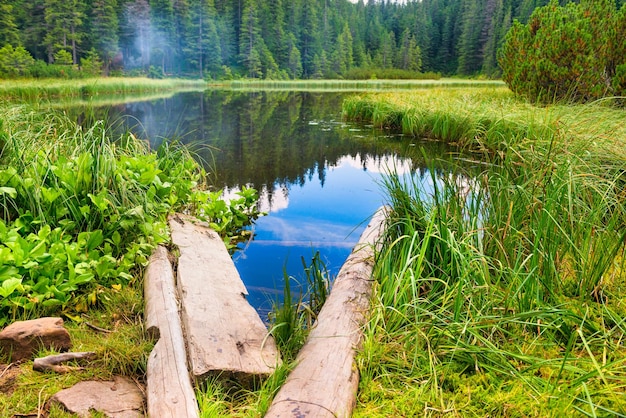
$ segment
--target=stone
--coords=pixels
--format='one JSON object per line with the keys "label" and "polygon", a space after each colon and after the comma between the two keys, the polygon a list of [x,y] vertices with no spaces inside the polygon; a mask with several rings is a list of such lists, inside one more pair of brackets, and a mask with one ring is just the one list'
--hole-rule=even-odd
{"label": "stone", "polygon": [[142,388],[128,378],[116,376],[113,381],[86,381],[80,382],[69,388],[60,391],[51,398],[50,402],[59,404],[69,412],[76,414],[80,417],[90,417],[92,410],[99,412],[110,418],[139,418],[144,417],[144,400]]}
{"label": "stone", "polygon": [[0,333],[0,356],[7,358],[10,362],[16,362],[33,358],[36,353],[42,349],[53,349],[59,351],[68,351],[71,347],[71,340],[68,332],[63,325],[63,319],[58,317],[45,317],[39,319],[24,321],[17,321],[3,329]]}

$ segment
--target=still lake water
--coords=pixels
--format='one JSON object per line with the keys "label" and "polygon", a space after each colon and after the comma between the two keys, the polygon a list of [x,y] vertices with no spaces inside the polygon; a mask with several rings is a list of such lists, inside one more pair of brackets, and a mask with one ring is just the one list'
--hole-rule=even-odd
{"label": "still lake water", "polygon": [[407,138],[353,123],[343,122],[341,116],[342,99],[353,93],[276,91],[242,92],[222,90],[208,90],[204,92],[181,93],[169,98],[122,104],[99,109],[117,127],[130,128],[137,136],[147,139],[154,147],[165,139],[175,138],[192,145],[206,162],[216,187],[223,188],[227,196],[237,191],[243,185],[254,187],[261,193],[260,208],[268,214],[258,219],[254,227],[254,239],[243,245],[233,257],[242,278],[248,289],[250,301],[264,316],[271,307],[271,302],[282,294],[285,272],[297,280],[303,278],[302,256],[308,264],[317,250],[332,276],[336,275],[376,209],[387,201],[379,183],[383,174],[392,170],[406,174],[411,173],[429,178],[421,149],[425,150],[429,166],[443,167],[454,150],[443,144]]}

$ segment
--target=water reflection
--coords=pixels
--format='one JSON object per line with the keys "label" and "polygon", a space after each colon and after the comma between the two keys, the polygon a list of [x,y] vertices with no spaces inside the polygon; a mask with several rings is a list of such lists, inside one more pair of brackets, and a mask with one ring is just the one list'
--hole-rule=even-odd
{"label": "water reflection", "polygon": [[214,176],[215,186],[225,189],[226,196],[236,192],[243,185],[252,186],[261,192],[261,208],[269,214],[259,219],[254,227],[255,239],[244,246],[235,256],[236,265],[250,292],[250,301],[260,310],[268,309],[267,295],[281,294],[284,272],[295,277],[302,274],[301,256],[308,260],[319,250],[330,271],[336,274],[365,227],[369,218],[385,200],[379,184],[382,174],[391,170],[403,173],[425,173],[426,165],[444,171],[452,149],[440,143],[421,142],[375,131],[368,127],[344,123],[341,119],[341,103],[346,93],[208,91],[204,93],[181,93],[170,98],[112,106],[104,110],[112,121],[125,121],[117,128],[130,129],[156,147],[165,138],[175,138],[192,145]]}

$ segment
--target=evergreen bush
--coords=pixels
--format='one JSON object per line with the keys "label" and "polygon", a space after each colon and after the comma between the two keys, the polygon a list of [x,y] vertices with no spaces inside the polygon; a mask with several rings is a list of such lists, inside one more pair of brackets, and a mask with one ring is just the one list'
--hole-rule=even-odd
{"label": "evergreen bush", "polygon": [[503,72],[503,78],[513,92],[530,100],[541,103],[556,101],[587,102],[610,96],[622,96],[626,94],[626,7],[617,8],[613,0],[581,0],[579,4],[573,2],[561,7],[557,0],[553,0],[547,5],[535,10],[526,25],[515,21],[498,55],[498,60]]}

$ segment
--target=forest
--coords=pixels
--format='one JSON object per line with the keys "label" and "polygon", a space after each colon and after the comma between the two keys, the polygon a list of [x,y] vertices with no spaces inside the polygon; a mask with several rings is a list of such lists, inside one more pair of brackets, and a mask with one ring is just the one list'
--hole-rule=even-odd
{"label": "forest", "polygon": [[[359,78],[360,71],[365,70],[368,79],[397,69],[401,74],[434,73],[449,75],[500,77],[501,73],[497,60],[497,52],[515,19],[525,24],[534,9],[547,4],[550,0],[425,0],[402,3],[372,0],[353,2],[346,0],[4,0],[0,6],[0,77],[32,76],[36,77],[77,75],[79,68],[83,73],[194,77],[220,79],[239,77],[278,79],[323,78]],[[615,0],[618,8],[625,1]]]}

